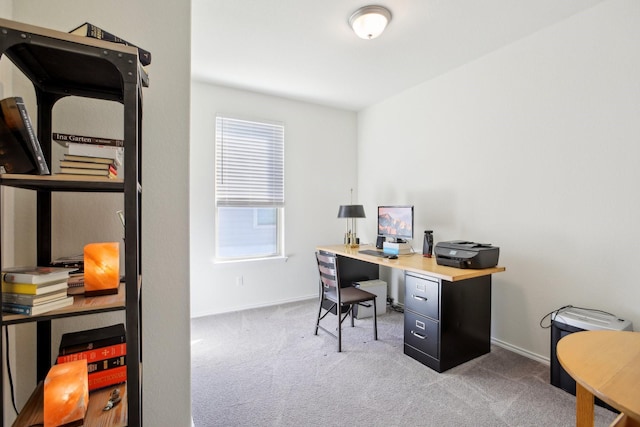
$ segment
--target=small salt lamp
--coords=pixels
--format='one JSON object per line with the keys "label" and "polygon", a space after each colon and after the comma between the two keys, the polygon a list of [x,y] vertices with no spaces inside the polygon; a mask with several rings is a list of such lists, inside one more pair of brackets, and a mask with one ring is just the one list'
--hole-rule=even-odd
{"label": "small salt lamp", "polygon": [[54,365],[47,374],[44,383],[44,427],[50,427],[66,425],[82,425],[89,403],[88,378],[88,368],[87,361],[85,359]]}
{"label": "small salt lamp", "polygon": [[95,243],[87,244],[84,248],[84,270],[85,296],[91,296],[113,294],[117,293],[120,280],[119,265],[119,242],[108,242],[106,243]]}

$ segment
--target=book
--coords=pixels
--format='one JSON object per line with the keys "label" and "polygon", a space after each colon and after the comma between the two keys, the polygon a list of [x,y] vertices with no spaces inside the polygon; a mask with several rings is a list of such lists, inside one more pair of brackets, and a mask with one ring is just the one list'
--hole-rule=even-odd
{"label": "book", "polygon": [[101,371],[90,373],[88,375],[88,387],[90,391],[125,382],[127,377],[127,365],[116,367]]}
{"label": "book", "polygon": [[86,359],[89,363],[122,356],[126,356],[126,344],[122,343],[90,350],[73,353],[66,355],[61,355],[57,357],[56,363],[64,363],[79,360]]}
{"label": "book", "polygon": [[144,66],[151,64],[151,53],[145,49],[131,43],[95,25],[88,22],[85,23],[70,31],[69,33],[102,40],[118,43],[137,48],[140,62]]}
{"label": "book", "polygon": [[67,295],[72,296],[79,295],[83,295],[85,294],[85,290],[84,283],[82,285],[73,287],[69,287],[67,290]]}
{"label": "book", "polygon": [[74,301],[74,296],[68,296],[64,298],[51,301],[34,306],[7,303],[3,302],[2,305],[2,311],[15,314],[31,315],[37,315],[72,305]]}
{"label": "book", "polygon": [[76,273],[69,276],[68,282],[67,295],[84,295],[85,291],[84,273]]}
{"label": "book", "polygon": [[120,139],[116,139],[100,137],[79,135],[53,132],[52,135],[53,140],[66,147],[69,142],[75,143],[79,143],[99,145],[111,146],[124,147],[124,140]]}
{"label": "book", "polygon": [[126,366],[126,355],[118,357],[107,359],[100,361],[96,361],[88,364],[88,371],[89,373],[102,371],[110,369],[121,366]]}
{"label": "book", "polygon": [[64,161],[83,162],[87,162],[105,164],[118,166],[112,158],[105,158],[89,156],[83,156],[67,154],[64,154]]}
{"label": "book", "polygon": [[75,275],[82,273],[84,265],[84,254],[82,253],[77,255],[67,256],[57,258],[51,262],[51,266],[68,268],[72,268],[75,270],[70,272],[70,278]]}
{"label": "book", "polygon": [[[4,120],[0,116],[0,173],[23,174],[28,174],[37,171],[36,166],[31,156],[28,148],[22,138],[17,137],[12,130],[7,125]],[[0,114],[2,110],[0,107]]]}
{"label": "book", "polygon": [[84,273],[73,273],[75,274],[71,274],[67,282],[69,287],[77,287],[84,286]]}
{"label": "book", "polygon": [[111,164],[95,162],[88,162],[74,161],[60,160],[60,167],[79,168],[85,169],[108,170],[112,166]]}
{"label": "book", "polygon": [[86,175],[97,176],[103,176],[111,178],[117,178],[117,170],[110,168],[106,170],[90,169],[80,168],[64,167],[60,167],[60,174]]}
{"label": "book", "polygon": [[2,302],[23,305],[27,305],[34,306],[57,299],[61,299],[67,297],[67,289],[61,289],[47,293],[38,295],[29,294],[13,293],[3,292],[2,297]]}
{"label": "book", "polygon": [[72,268],[37,266],[25,266],[23,267],[15,267],[5,268],[2,273],[3,275],[2,280],[7,282],[16,283],[39,284],[63,280],[67,280],[71,271],[73,271]]}
{"label": "book", "polygon": [[105,158],[113,159],[115,165],[120,166],[123,164],[124,152],[124,148],[120,147],[74,143],[68,143],[68,154],[71,155]]}
{"label": "book", "polygon": [[[21,163],[17,163],[5,162],[3,152],[1,157],[4,173],[35,173],[41,175],[49,175],[50,173],[40,144],[34,130],[24,102],[21,97],[9,97],[0,101],[0,110],[3,124],[2,141],[3,148],[9,148],[10,157],[16,161],[22,159]],[[29,159],[32,166],[30,169],[24,159],[25,155]],[[24,151],[24,155],[18,155],[19,150]]]}
{"label": "book", "polygon": [[59,355],[65,355],[77,352],[91,350],[96,348],[109,346],[126,342],[125,328],[123,322],[115,325],[87,330],[62,334],[59,350]]}
{"label": "book", "polygon": [[65,279],[60,281],[40,284],[22,283],[17,283],[2,281],[2,293],[14,293],[30,295],[42,295],[68,288],[67,280]]}

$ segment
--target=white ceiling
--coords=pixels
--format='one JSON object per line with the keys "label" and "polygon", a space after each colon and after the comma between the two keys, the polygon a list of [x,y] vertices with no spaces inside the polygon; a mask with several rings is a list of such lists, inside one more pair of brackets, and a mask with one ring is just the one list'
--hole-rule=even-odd
{"label": "white ceiling", "polygon": [[[464,64],[590,7],[604,0],[386,0],[368,2],[364,0],[192,0],[192,77],[196,79],[217,84],[357,111]],[[391,10],[393,17],[385,32],[376,40],[359,39],[348,26],[347,19],[357,8],[370,4],[380,4]]]}

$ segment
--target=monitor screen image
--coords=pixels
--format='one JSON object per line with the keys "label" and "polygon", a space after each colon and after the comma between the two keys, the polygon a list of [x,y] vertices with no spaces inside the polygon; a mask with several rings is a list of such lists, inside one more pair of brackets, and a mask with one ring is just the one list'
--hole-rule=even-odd
{"label": "monitor screen image", "polygon": [[414,206],[378,206],[378,235],[394,239],[397,242],[413,239],[414,213]]}

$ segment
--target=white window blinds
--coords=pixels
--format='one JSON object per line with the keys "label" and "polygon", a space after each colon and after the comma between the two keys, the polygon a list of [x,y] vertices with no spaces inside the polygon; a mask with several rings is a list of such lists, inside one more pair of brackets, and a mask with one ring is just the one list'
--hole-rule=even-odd
{"label": "white window blinds", "polygon": [[258,122],[216,115],[216,207],[280,207],[284,206],[284,126],[278,123]]}

